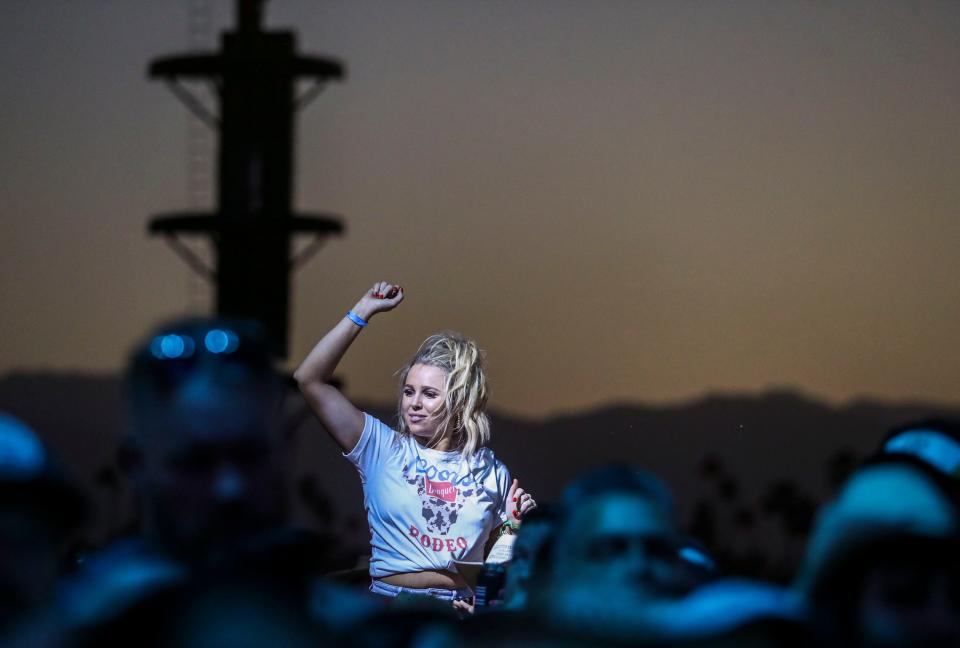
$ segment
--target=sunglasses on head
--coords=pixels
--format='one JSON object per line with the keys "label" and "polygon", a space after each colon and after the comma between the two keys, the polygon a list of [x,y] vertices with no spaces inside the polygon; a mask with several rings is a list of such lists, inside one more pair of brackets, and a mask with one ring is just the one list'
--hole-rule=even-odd
{"label": "sunglasses on head", "polygon": [[237,352],[240,346],[240,336],[231,329],[214,328],[207,331],[203,334],[202,341],[190,334],[180,333],[168,333],[155,336],[149,346],[151,354],[158,360],[166,360],[189,359],[199,352],[225,356]]}
{"label": "sunglasses on head", "polygon": [[208,367],[231,367],[245,368],[257,375],[268,375],[272,369],[272,359],[267,342],[263,337],[246,333],[240,329],[228,327],[210,327],[163,332],[154,336],[140,353],[138,358],[141,375],[149,376],[155,387],[165,390],[175,388],[202,365]]}

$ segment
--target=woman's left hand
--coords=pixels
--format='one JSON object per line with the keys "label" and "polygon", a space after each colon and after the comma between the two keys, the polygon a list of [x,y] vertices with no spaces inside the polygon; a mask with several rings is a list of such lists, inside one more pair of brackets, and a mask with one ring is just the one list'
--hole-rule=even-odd
{"label": "woman's left hand", "polygon": [[536,508],[536,503],[531,494],[519,487],[518,479],[514,479],[507,496],[507,514],[514,527],[519,524],[524,516],[531,511]]}
{"label": "woman's left hand", "polygon": [[472,597],[470,600],[456,599],[453,600],[452,605],[453,609],[460,613],[461,618],[474,614],[475,608]]}

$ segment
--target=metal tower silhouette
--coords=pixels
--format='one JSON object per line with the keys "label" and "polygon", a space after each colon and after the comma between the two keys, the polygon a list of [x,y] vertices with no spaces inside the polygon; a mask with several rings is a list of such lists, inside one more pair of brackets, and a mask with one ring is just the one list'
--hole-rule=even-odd
{"label": "metal tower silhouette", "polygon": [[[170,89],[193,113],[219,132],[217,206],[209,213],[186,212],[152,217],[149,232],[165,236],[173,248],[196,270],[213,278],[217,286],[216,305],[217,315],[254,318],[266,324],[278,356],[286,357],[289,311],[290,274],[293,269],[314,253],[327,236],[343,232],[342,220],[336,216],[296,214],[292,211],[294,113],[318,94],[325,82],[344,78],[343,64],[333,59],[297,55],[294,32],[263,30],[263,0],[237,0],[237,29],[223,33],[221,51],[214,53],[192,53],[152,60],[148,76],[166,81]],[[216,269],[209,268],[178,238],[180,234],[208,236],[216,248]],[[210,109],[184,86],[183,81],[209,81],[219,97],[219,112]],[[291,239],[300,232],[314,234],[314,241],[293,258]],[[297,82],[301,78],[313,81],[312,86],[298,97]]]}

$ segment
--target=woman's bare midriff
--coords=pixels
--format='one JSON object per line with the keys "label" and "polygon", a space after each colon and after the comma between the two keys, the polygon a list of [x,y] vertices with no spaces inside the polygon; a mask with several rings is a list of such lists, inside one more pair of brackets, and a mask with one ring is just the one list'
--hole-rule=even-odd
{"label": "woman's bare midriff", "polygon": [[377,580],[396,586],[419,589],[432,588],[452,589],[454,590],[467,588],[467,584],[461,575],[452,572],[431,570],[418,572],[394,574],[382,577]]}

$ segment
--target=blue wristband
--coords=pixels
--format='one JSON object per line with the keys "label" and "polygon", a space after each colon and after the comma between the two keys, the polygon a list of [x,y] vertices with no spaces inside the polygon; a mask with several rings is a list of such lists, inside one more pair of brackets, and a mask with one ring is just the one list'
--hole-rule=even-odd
{"label": "blue wristband", "polygon": [[361,328],[367,327],[368,322],[366,321],[351,310],[346,313],[346,315],[352,322]]}

